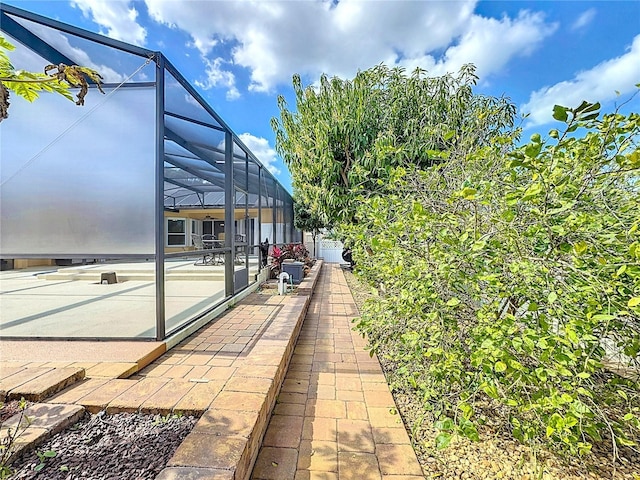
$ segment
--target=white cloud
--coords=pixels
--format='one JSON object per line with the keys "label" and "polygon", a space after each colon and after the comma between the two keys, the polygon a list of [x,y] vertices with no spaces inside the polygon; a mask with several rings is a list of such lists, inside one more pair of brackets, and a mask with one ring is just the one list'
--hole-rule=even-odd
{"label": "white cloud", "polygon": [[515,20],[504,16],[501,20],[477,16],[470,18],[466,26],[466,31],[461,36],[457,45],[447,48],[441,60],[437,61],[430,55],[415,58],[403,61],[402,65],[411,70],[418,66],[427,69],[432,75],[443,75],[449,72],[457,72],[464,63],[473,63],[477,67],[476,74],[482,79],[504,68],[511,58],[518,56],[525,56],[530,54],[539,46],[542,41],[556,30],[557,24],[545,24],[543,14],[522,11]]}
{"label": "white cloud", "polygon": [[[474,14],[476,0],[449,2],[410,2],[342,0],[336,4],[329,1],[262,1],[250,0],[242,2],[169,2],[161,0],[146,0],[150,16],[157,21],[187,31],[201,54],[209,58],[222,57],[236,66],[246,68],[250,73],[250,90],[270,92],[277,84],[289,84],[294,73],[317,78],[321,72],[350,78],[359,70],[384,62],[390,65],[420,66],[441,72],[457,70],[462,63],[477,63],[481,75],[489,75],[503,67],[513,56],[530,53],[556,26],[546,24],[541,14],[523,12],[516,18],[488,19]],[[444,51],[443,59],[437,56]]]}
{"label": "white cloud", "polygon": [[588,26],[594,19],[596,15],[596,10],[593,8],[591,8],[582,13],[571,26],[571,30],[579,30],[584,28]]}
{"label": "white cloud", "polygon": [[626,53],[618,57],[603,62],[588,70],[580,72],[572,79],[545,87],[532,93],[528,102],[520,108],[522,112],[530,114],[527,126],[534,126],[544,124],[552,121],[552,111],[555,104],[571,107],[578,106],[583,100],[602,103],[613,100],[618,96],[617,91],[621,95],[629,94],[636,90],[634,85],[640,81],[640,34],[634,38],[631,46]]}
{"label": "white cloud", "polygon": [[206,81],[196,81],[195,84],[205,90],[207,90],[219,86],[227,87],[227,100],[233,100],[239,98],[240,94],[235,84],[235,77],[232,72],[223,70],[221,66],[224,61],[221,57],[218,57],[213,60],[210,60],[205,57],[203,60],[206,66],[206,73],[207,77]]}
{"label": "white cloud", "polygon": [[136,20],[138,15],[137,10],[131,6],[129,0],[72,0],[72,5],[80,9],[85,17],[92,19],[96,24],[100,25],[103,29],[100,33],[109,37],[129,43],[142,46],[146,43],[146,29],[139,25]]}
{"label": "white cloud", "polygon": [[[185,94],[184,96],[184,100],[188,103],[199,108],[201,108],[202,107],[200,103],[192,96],[189,94]],[[222,145],[224,146],[224,142]]]}
{"label": "white cloud", "polygon": [[264,138],[255,136],[249,133],[244,133],[237,136],[240,137],[239,138],[260,161],[263,165],[268,170],[274,175],[280,175],[281,171],[276,165],[277,157],[275,149],[270,146],[268,140]]}
{"label": "white cloud", "polygon": [[513,20],[505,16],[500,20],[475,16],[471,21],[467,32],[463,36],[459,45],[448,49],[445,56],[446,64],[458,66],[471,61],[476,64],[478,75],[482,78],[502,69],[512,57],[529,55],[538,48],[544,39],[552,34],[557,28],[557,24],[545,24],[543,14],[523,11]]}

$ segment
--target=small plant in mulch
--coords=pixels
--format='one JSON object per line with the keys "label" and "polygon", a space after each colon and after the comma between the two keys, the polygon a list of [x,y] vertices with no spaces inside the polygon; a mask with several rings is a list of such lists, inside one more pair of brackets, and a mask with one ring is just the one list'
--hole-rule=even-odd
{"label": "small plant in mulch", "polygon": [[36,455],[39,459],[39,463],[34,469],[34,471],[37,472],[41,471],[47,464],[47,460],[57,457],[57,452],[53,450],[47,450],[42,452],[38,451],[37,450]]}
{"label": "small plant in mulch", "polygon": [[40,478],[48,480],[66,480],[70,478],[80,478],[84,480],[100,480],[107,478],[151,480],[156,478],[197,421],[196,417],[175,413],[163,415],[149,415],[137,413],[119,413],[108,416],[104,410],[96,414],[87,414],[72,426],[47,439],[35,452],[29,451],[18,457],[12,464],[12,480]]}
{"label": "small plant in mulch", "polygon": [[31,419],[25,414],[26,408],[30,405],[23,397],[20,401],[15,400],[6,404],[0,402],[0,430],[7,420],[17,414],[19,414],[19,420],[14,428],[7,428],[7,435],[0,440],[0,480],[4,480],[12,474],[12,470],[9,465],[16,441],[26,430],[31,423]]}
{"label": "small plant in mulch", "polygon": [[175,413],[171,414],[161,415],[159,414],[154,417],[153,426],[159,426],[168,424],[170,421],[174,420],[178,420],[184,415],[181,413]]}

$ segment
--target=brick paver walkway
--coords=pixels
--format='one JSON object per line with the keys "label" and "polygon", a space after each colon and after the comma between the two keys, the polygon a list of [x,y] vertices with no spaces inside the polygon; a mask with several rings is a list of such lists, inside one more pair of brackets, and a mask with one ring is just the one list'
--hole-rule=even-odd
{"label": "brick paver walkway", "polygon": [[[117,378],[123,367],[118,364],[98,364],[87,369],[87,379],[53,397],[51,402],[83,404],[92,414],[106,408],[108,414],[137,411],[166,414],[176,410],[189,414],[199,414],[207,409],[224,388],[233,388],[231,377],[243,366],[246,359],[263,333],[282,310],[286,301],[285,297],[253,293],[240,304],[198,331],[140,371],[126,378]],[[243,392],[250,387],[244,381]]]}
{"label": "brick paver walkway", "polygon": [[420,480],[424,478],[376,357],[371,358],[364,348],[365,342],[352,328],[351,320],[357,315],[356,307],[342,271],[338,265],[325,264],[323,268],[274,411],[252,474],[253,480]]}

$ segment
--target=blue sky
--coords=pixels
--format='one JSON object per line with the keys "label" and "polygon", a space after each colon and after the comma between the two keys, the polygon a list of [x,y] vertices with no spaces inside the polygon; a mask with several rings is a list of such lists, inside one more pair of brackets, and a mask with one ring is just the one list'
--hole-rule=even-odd
{"label": "blue sky", "polygon": [[[640,1],[445,1],[360,0],[306,1],[120,0],[2,0],[6,3],[85,29],[154,50],[161,50],[263,162],[290,190],[290,179],[286,168],[276,154],[270,119],[278,114],[276,96],[284,93],[292,107],[291,76],[298,72],[307,84],[316,82],[322,72],[351,79],[356,72],[382,62],[412,69],[419,65],[434,75],[456,72],[463,63],[475,63],[480,80],[475,92],[510,97],[522,114],[530,113],[524,124],[526,136],[535,131],[543,133],[554,127],[550,109],[557,103],[573,107],[583,100],[600,102],[607,111],[629,98],[640,81]],[[626,108],[640,111],[640,97]]]}

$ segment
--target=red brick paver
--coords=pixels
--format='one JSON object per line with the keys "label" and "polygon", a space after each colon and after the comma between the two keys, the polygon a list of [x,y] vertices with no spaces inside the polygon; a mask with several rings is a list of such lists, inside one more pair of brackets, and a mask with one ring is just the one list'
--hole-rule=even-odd
{"label": "red brick paver", "polygon": [[[252,468],[254,480],[346,480],[351,478],[385,480],[417,480],[422,474],[378,362],[363,349],[365,342],[352,328],[351,322],[357,311],[341,270],[334,264],[312,270],[312,281],[320,280],[310,304],[306,294],[279,296],[253,294],[155,360],[150,357],[135,361],[126,356],[105,362],[33,362],[26,365],[6,361],[0,363],[0,393],[6,393],[24,385],[33,387],[36,382],[28,383],[32,378],[46,375],[59,377],[65,372],[54,370],[81,367],[86,370],[86,378],[47,399],[58,403],[83,405],[89,412],[141,411],[147,413],[166,413],[204,414],[157,479],[166,480],[193,478],[215,480],[245,479]],[[162,344],[153,352],[166,351]]]}
{"label": "red brick paver", "polygon": [[355,479],[360,480],[392,478],[422,478],[422,472],[376,357],[371,357],[363,349],[365,342],[352,328],[351,320],[357,315],[357,309],[339,265],[324,264],[287,373],[285,378],[251,478],[255,480],[294,480],[309,479],[344,480]]}

